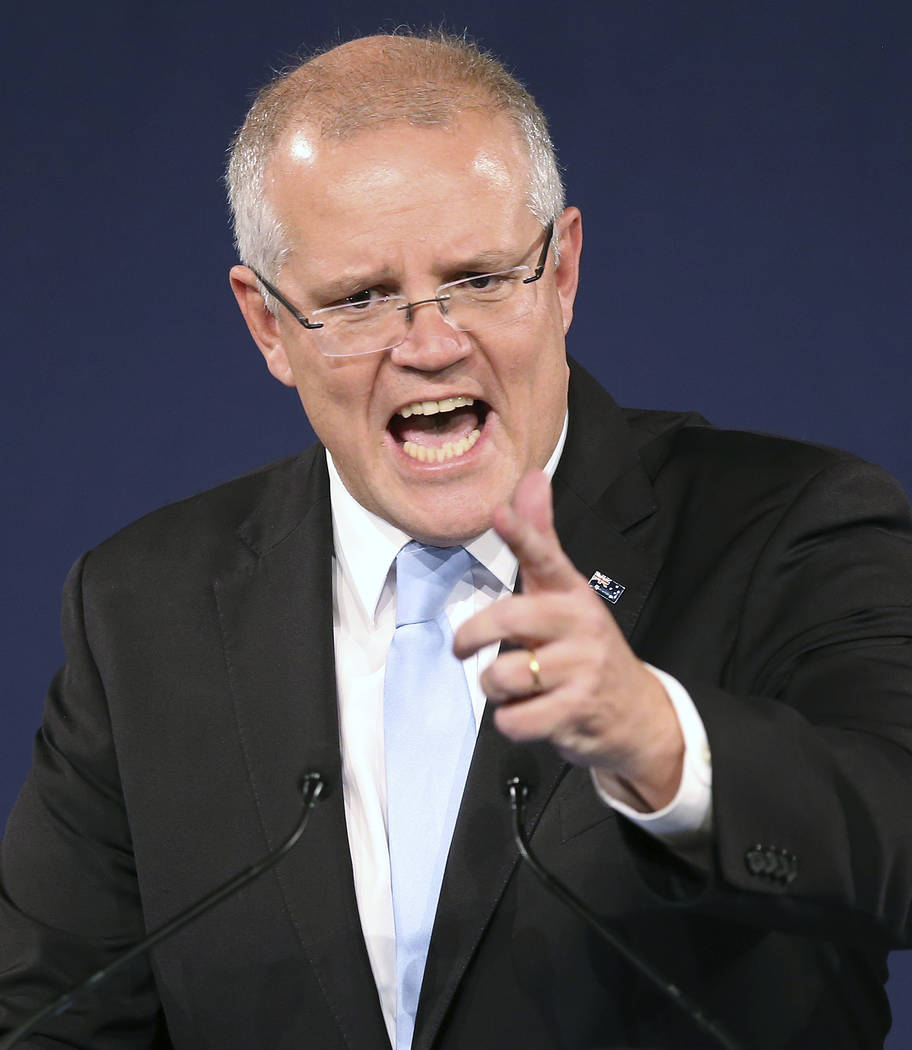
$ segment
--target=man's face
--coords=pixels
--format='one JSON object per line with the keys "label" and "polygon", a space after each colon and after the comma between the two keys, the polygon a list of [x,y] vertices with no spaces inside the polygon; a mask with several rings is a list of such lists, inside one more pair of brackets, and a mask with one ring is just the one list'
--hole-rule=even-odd
{"label": "man's face", "polygon": [[[466,541],[489,527],[493,508],[510,499],[518,480],[531,468],[543,468],[555,446],[564,420],[568,373],[563,340],[572,315],[581,237],[578,211],[568,208],[554,230],[561,241],[561,265],[556,271],[551,253],[541,280],[514,293],[536,298],[534,309],[517,321],[475,332],[457,332],[448,326],[434,303],[416,307],[406,340],[394,349],[355,357],[325,357],[320,351],[321,330],[306,330],[283,308],[275,319],[264,312],[249,270],[240,266],[232,272],[233,284],[244,314],[274,376],[295,387],[316,434],[332,454],[344,484],[359,503],[414,537],[440,546]],[[366,289],[404,296],[411,302],[432,298],[439,284],[537,261],[545,233],[525,205],[527,161],[511,124],[502,116],[470,114],[448,128],[414,128],[394,123],[339,143],[326,143],[302,129],[286,135],[268,173],[270,199],[289,233],[290,250],[277,281],[278,288],[306,315]],[[442,410],[429,414],[409,413],[409,406],[427,402]]]}

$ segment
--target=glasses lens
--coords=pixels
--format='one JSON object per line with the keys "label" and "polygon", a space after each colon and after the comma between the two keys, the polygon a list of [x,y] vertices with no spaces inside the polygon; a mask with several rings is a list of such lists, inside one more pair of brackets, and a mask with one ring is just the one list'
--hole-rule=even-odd
{"label": "glasses lens", "polygon": [[[529,266],[518,266],[505,271],[480,275],[439,286],[435,300],[425,300],[417,306],[436,302],[445,319],[456,330],[470,332],[509,323],[526,315],[534,308],[537,294],[537,283],[523,283],[533,272]],[[410,309],[404,296],[384,296],[362,301],[341,304],[314,311],[310,319],[324,325],[318,336],[320,352],[329,357],[346,357],[374,353],[393,348],[404,341],[408,332]]]}
{"label": "glasses lens", "polygon": [[311,319],[323,324],[323,330],[319,334],[319,347],[324,356],[335,357],[354,356],[382,351],[394,347],[404,340],[407,332],[407,300],[400,296],[386,296],[363,302],[342,304],[314,311]]}
{"label": "glasses lens", "polygon": [[512,322],[529,313],[535,305],[537,290],[537,283],[524,284],[524,280],[532,273],[529,266],[519,266],[506,271],[475,276],[445,285],[438,289],[438,297],[447,299],[447,319],[454,328],[463,331],[474,331]]}

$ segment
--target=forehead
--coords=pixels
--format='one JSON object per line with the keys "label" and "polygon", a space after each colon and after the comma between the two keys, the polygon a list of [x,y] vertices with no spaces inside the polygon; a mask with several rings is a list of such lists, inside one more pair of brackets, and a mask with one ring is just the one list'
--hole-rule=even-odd
{"label": "forehead", "polygon": [[312,261],[338,254],[370,256],[403,252],[405,243],[436,243],[440,249],[456,253],[521,242],[535,226],[527,206],[528,162],[525,148],[512,122],[502,114],[470,113],[443,127],[417,127],[396,123],[361,132],[341,142],[325,142],[307,126],[290,129],[279,144],[268,172],[268,195],[287,232],[291,257],[301,255]]}

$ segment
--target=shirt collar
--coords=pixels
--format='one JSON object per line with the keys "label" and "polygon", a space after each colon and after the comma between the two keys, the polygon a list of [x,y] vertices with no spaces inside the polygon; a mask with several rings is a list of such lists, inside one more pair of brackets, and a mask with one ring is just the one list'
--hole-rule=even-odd
{"label": "shirt collar", "polygon": [[[412,537],[359,504],[344,485],[328,449],[326,455],[329,476],[335,552],[343,572],[358,598],[367,617],[373,620],[391,566],[398,552]],[[512,591],[517,577],[518,560],[493,529],[489,529],[465,545],[469,553],[507,590]],[[556,445],[544,469],[549,478],[553,478],[566,442],[568,419],[566,413],[562,430]]]}

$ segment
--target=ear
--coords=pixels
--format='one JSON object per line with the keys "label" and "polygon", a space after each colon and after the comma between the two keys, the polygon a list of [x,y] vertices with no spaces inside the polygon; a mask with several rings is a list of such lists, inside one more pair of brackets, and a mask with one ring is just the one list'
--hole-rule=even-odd
{"label": "ear", "polygon": [[581,213],[577,207],[567,207],[558,219],[555,228],[555,239],[559,239],[559,262],[555,272],[555,282],[563,316],[564,334],[569,330],[573,315],[573,308],[579,280],[579,268],[582,244],[582,232]]}
{"label": "ear", "polygon": [[256,276],[250,268],[242,265],[237,265],[231,268],[229,275],[232,290],[251,334],[265,360],[270,373],[283,384],[290,387],[295,386],[294,376],[284,345],[277,318],[267,310],[264,299],[259,290]]}

